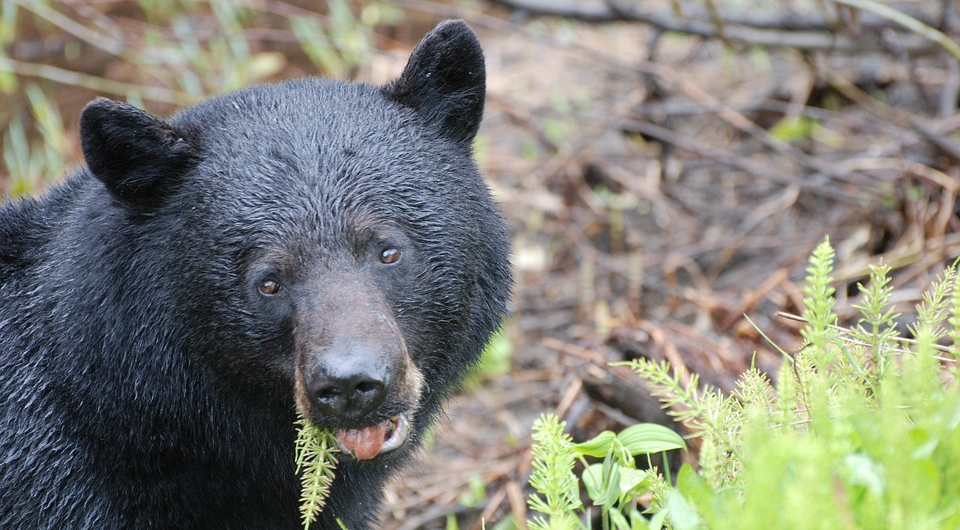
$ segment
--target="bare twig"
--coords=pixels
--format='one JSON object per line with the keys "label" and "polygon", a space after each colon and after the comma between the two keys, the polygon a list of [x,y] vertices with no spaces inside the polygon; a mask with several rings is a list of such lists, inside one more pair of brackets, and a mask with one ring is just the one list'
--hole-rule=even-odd
{"label": "bare twig", "polygon": [[773,165],[762,165],[727,151],[706,144],[694,138],[681,135],[671,130],[651,123],[636,121],[632,121],[623,124],[623,130],[642,134],[653,137],[682,149],[764,178],[786,185],[794,185],[808,192],[848,202],[852,204],[859,204],[862,196],[838,187],[826,185],[826,181],[818,182],[814,179],[802,178],[778,169]]}
{"label": "bare twig", "polygon": [[[817,15],[802,16],[793,14],[783,16],[717,11],[717,18],[712,18],[709,12],[702,10],[688,10],[681,19],[673,10],[643,11],[635,4],[612,0],[603,3],[583,2],[566,2],[551,0],[490,0],[495,3],[536,16],[563,16],[591,22],[611,22],[624,21],[645,23],[665,31],[674,31],[707,38],[724,38],[728,42],[771,47],[786,47],[804,50],[830,50],[847,51],[880,50],[886,48],[875,34],[876,30],[889,27],[889,23],[881,17],[869,17],[857,22],[862,34],[855,36],[838,34],[834,23]],[[897,40],[905,51],[912,54],[928,52],[934,47],[925,39],[905,34]],[[923,16],[917,15],[913,19],[924,20]]]}
{"label": "bare twig", "polygon": [[871,0],[832,0],[833,2],[863,10],[869,12],[900,25],[914,33],[924,37],[944,48],[956,59],[960,61],[960,46],[945,34],[918,19],[898,10]]}

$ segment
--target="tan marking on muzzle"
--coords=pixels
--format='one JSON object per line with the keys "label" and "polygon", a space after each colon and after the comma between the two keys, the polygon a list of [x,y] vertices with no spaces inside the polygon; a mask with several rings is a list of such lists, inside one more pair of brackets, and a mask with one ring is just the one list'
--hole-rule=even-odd
{"label": "tan marking on muzzle", "polygon": [[420,399],[422,392],[424,379],[422,374],[415,364],[412,358],[404,347],[403,355],[404,359],[403,371],[405,394],[401,397],[409,403],[409,407],[414,411],[419,408]]}
{"label": "tan marking on muzzle", "polygon": [[306,388],[305,377],[303,373],[304,361],[302,352],[298,351],[295,366],[294,378],[295,386],[295,400],[297,408],[301,416],[305,418],[309,418],[311,409],[311,399]]}
{"label": "tan marking on muzzle", "polygon": [[377,315],[379,320],[388,323],[393,334],[397,337],[400,347],[400,355],[402,356],[401,375],[403,378],[399,393],[399,397],[405,402],[409,408],[408,412],[415,412],[419,408],[420,400],[423,390],[424,379],[422,374],[414,362],[412,357],[409,352],[405,338],[397,322],[394,318],[388,318],[382,313]]}

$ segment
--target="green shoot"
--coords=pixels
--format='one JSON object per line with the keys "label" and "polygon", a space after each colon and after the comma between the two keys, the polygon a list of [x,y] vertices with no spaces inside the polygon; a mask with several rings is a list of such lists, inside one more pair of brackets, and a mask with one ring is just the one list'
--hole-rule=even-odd
{"label": "green shoot", "polygon": [[300,509],[304,530],[308,530],[311,524],[316,522],[326,503],[335,474],[334,473],[338,462],[334,454],[338,452],[336,439],[331,431],[322,429],[299,414],[296,425],[300,426],[295,444],[296,452],[296,473],[301,475],[301,492]]}
{"label": "green shoot", "polygon": [[529,526],[535,530],[572,530],[578,527],[576,518],[571,514],[582,507],[579,497],[579,487],[576,477],[572,472],[575,462],[575,455],[570,437],[563,433],[566,424],[552,415],[543,415],[533,423],[533,472],[530,478],[530,485],[540,493],[531,495],[528,502],[531,509],[547,515],[547,519],[537,516],[531,522]]}

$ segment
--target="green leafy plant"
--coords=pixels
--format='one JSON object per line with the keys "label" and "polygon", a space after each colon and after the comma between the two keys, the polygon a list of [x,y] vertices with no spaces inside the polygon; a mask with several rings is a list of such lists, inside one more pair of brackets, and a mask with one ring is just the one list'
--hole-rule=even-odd
{"label": "green leafy plant", "polygon": [[[786,354],[774,382],[753,366],[739,378],[736,391],[728,396],[662,363],[641,359],[627,363],[700,442],[699,466],[683,465],[674,484],[656,472],[638,472],[627,455],[663,449],[637,425],[617,435],[609,432],[577,445],[562,437],[562,423],[539,424],[534,431],[552,441],[541,446],[541,452],[558,445],[559,462],[573,463],[572,452],[579,458],[604,455],[603,463],[586,465],[582,482],[594,504],[604,510],[603,528],[688,530],[844,529],[882,530],[899,528],[960,529],[960,395],[954,356],[960,349],[960,276],[955,262],[923,295],[909,339],[901,338],[895,330],[899,315],[891,306],[890,266],[872,266],[868,283],[860,285],[859,322],[849,329],[838,326],[832,282],[834,252],[827,239],[812,254],[807,272],[804,344],[795,354]],[[539,523],[534,528],[577,529],[585,526],[576,516],[581,507],[555,504],[547,524]],[[639,494],[651,495],[646,519],[635,507]],[[550,463],[555,456],[534,453],[536,458]],[[633,436],[647,440],[642,448],[631,443]],[[573,487],[555,479],[554,484],[565,484],[554,496]]]}
{"label": "green leafy plant", "polygon": [[862,300],[857,306],[863,318],[851,330],[837,327],[831,281],[834,253],[827,240],[814,251],[807,271],[805,344],[798,353],[786,357],[776,383],[772,383],[754,368],[741,376],[736,394],[725,397],[712,388],[701,392],[678,384],[679,377],[664,364],[639,360],[632,366],[703,440],[699,471],[685,465],[662,510],[667,528],[750,529],[825,529],[960,528],[960,393],[955,382],[956,367],[943,368],[937,359],[950,349],[939,345],[940,340],[960,337],[960,293],[957,289],[956,263],[925,292],[912,329],[913,340],[900,339],[895,331],[896,312],[890,308],[889,266],[873,266],[867,286],[860,285]]}
{"label": "green leafy plant", "polygon": [[[592,439],[576,445],[564,431],[565,424],[552,415],[543,415],[535,422],[533,428],[533,471],[529,484],[540,494],[532,494],[528,501],[530,508],[547,516],[534,516],[528,526],[536,530],[570,530],[588,528],[578,514],[587,511],[581,500],[581,483],[593,506],[600,510],[603,528],[632,529],[649,527],[637,504],[637,499],[647,494],[661,500],[668,484],[651,464],[648,469],[637,469],[634,457],[685,448],[685,442],[677,433],[663,426],[654,424],[639,424],[629,427],[618,434],[611,431],[604,431]],[[579,480],[573,470],[579,459],[584,470]],[[602,462],[588,463],[587,458],[602,458]]]}
{"label": "green leafy plant", "polygon": [[338,463],[335,455],[338,451],[336,438],[332,432],[317,426],[302,416],[298,416],[296,424],[299,428],[295,444],[296,452],[296,473],[301,476],[301,491],[300,508],[304,529],[308,530],[311,524],[315,522],[325,506],[335,474],[335,470]]}
{"label": "green leafy plant", "polygon": [[541,494],[530,496],[528,503],[531,509],[545,514],[547,518],[535,517],[530,524],[532,528],[540,530],[574,528],[571,514],[582,507],[577,479],[573,472],[576,454],[573,449],[572,439],[563,432],[565,424],[552,415],[543,415],[535,421],[533,427],[533,438],[535,442],[532,448],[533,458],[530,485]]}

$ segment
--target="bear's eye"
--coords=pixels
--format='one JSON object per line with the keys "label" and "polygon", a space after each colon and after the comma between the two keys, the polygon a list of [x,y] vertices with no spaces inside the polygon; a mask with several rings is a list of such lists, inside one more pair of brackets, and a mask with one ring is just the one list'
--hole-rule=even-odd
{"label": "bear's eye", "polygon": [[273,296],[279,293],[280,289],[280,285],[278,282],[271,280],[265,280],[258,285],[258,290],[262,295],[269,296]]}
{"label": "bear's eye", "polygon": [[401,254],[400,250],[395,248],[387,248],[382,251],[380,257],[380,261],[385,264],[392,264],[397,262],[400,260]]}

